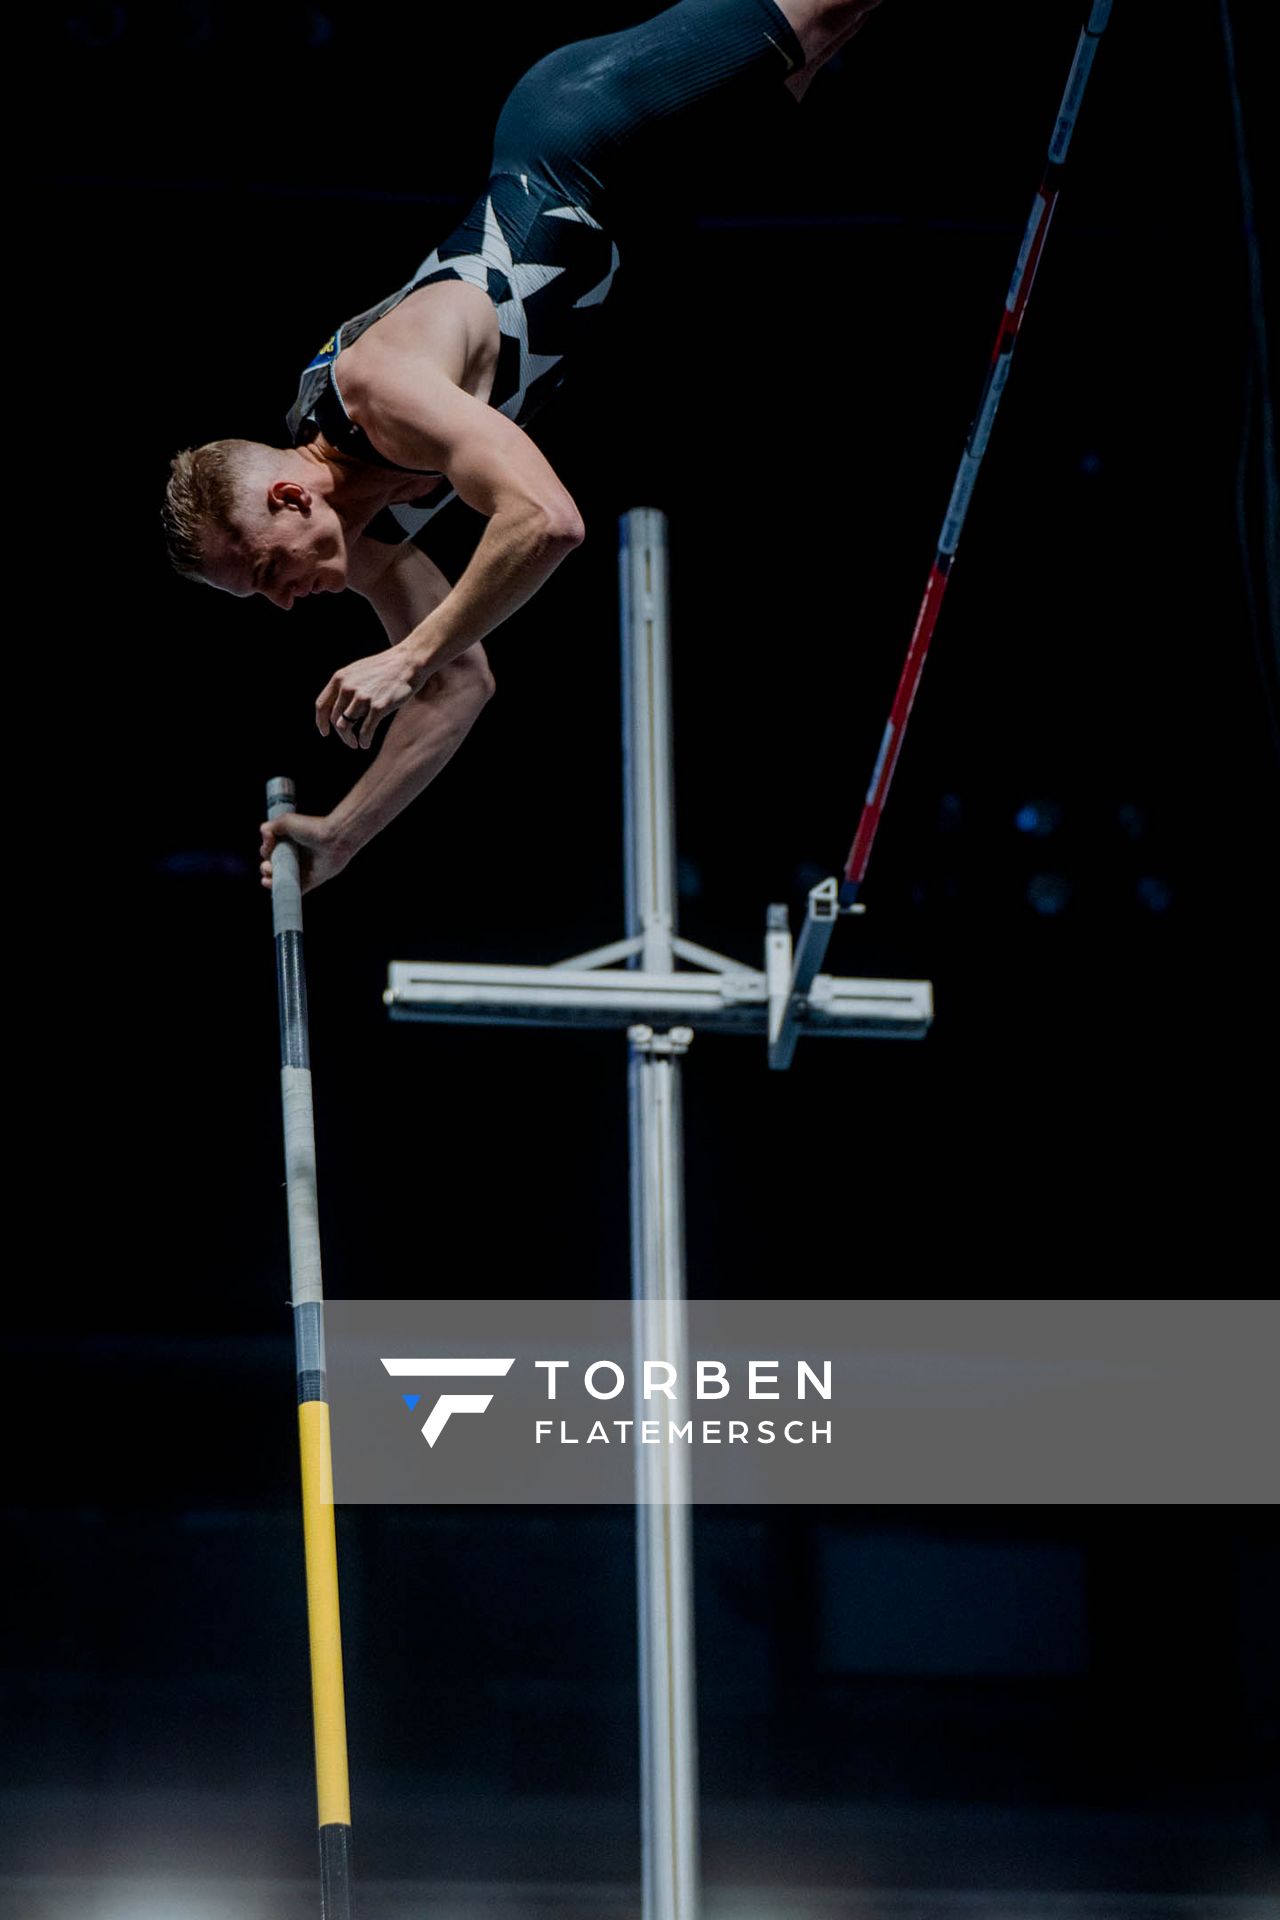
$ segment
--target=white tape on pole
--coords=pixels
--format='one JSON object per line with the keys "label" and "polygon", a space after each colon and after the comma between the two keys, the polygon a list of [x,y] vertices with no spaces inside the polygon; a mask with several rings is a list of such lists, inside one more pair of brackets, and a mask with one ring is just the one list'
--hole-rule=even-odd
{"label": "white tape on pole", "polygon": [[281,1068],[281,1082],[293,1306],[320,1302],[323,1298],[321,1268],[311,1075],[309,1069],[286,1066]]}

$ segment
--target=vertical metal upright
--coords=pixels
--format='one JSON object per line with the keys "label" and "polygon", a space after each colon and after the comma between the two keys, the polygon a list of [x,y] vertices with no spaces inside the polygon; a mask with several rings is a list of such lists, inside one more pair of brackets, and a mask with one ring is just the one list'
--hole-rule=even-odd
{"label": "vertical metal upright", "polygon": [[[691,1517],[688,1455],[684,1449],[637,1444],[635,1451],[640,1705],[643,1920],[696,1920],[698,1909],[698,1800]],[[658,510],[639,508],[622,517],[620,551],[626,921],[628,938],[641,942],[629,961],[649,975],[673,974],[676,964],[676,873],[666,520]],[[690,1028],[675,1026],[663,1033],[639,1023],[628,1028],[632,1281],[636,1392],[643,1394],[642,1358],[660,1352],[676,1364],[678,1382],[687,1378],[680,1061],[693,1037]],[[637,1423],[656,1410],[637,1398]],[[658,1401],[665,1418],[680,1409]]]}

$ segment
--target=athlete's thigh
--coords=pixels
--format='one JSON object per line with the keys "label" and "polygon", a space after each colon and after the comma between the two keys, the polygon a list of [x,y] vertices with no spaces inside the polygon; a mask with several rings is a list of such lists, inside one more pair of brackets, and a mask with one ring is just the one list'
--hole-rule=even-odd
{"label": "athlete's thigh", "polygon": [[494,170],[506,172],[536,171],[584,197],[586,206],[625,185],[647,161],[701,125],[700,114],[720,103],[773,92],[805,64],[805,50],[775,0],[680,0],[678,4],[629,29],[570,44],[541,59],[516,86],[501,112],[495,137]]}

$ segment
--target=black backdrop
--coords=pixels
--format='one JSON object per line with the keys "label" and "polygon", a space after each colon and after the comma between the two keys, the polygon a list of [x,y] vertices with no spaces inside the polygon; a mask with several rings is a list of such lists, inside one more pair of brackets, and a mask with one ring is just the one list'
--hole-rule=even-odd
{"label": "black backdrop", "polygon": [[[45,231],[56,251],[39,298],[43,510],[16,524],[35,565],[50,754],[22,803],[42,906],[26,942],[55,1014],[36,1106],[56,1187],[33,1274],[10,1293],[13,1345],[32,1404],[92,1407],[92,1446],[73,1443],[62,1412],[13,1485],[23,1570],[8,1684],[20,1715],[24,1803],[46,1860],[91,1872],[134,1857],[101,1809],[116,1791],[225,1793],[228,1860],[255,1780],[258,1859],[306,1872],[306,1744],[269,916],[254,873],[264,779],[287,770],[314,812],[342,792],[357,763],[309,717],[328,673],[377,641],[368,608],[334,599],[289,614],[196,589],[166,572],[156,512],[170,452],[226,432],[278,440],[299,368],[335,322],[395,287],[479,189],[493,117],[514,78],[551,45],[643,17],[624,5],[477,10],[331,5],[88,6],[48,20]],[[1098,62],[1050,242],[866,889],[866,922],[840,931],[833,967],[931,977],[938,1023],[922,1046],[809,1044],[784,1078],[747,1041],[698,1040],[686,1066],[690,1291],[714,1296],[810,1290],[815,1235],[831,1294],[1252,1293],[1273,1213],[1263,1126],[1274,1077],[1275,724],[1247,610],[1235,502],[1246,413],[1247,277],[1217,8],[1186,8],[1173,28],[1122,0]],[[794,145],[718,166],[626,264],[608,341],[539,436],[585,513],[588,541],[490,645],[499,694],[442,780],[307,907],[327,1284],[332,1294],[588,1295],[627,1289],[624,1043],[604,1036],[390,1028],[379,1001],[388,957],[549,960],[622,931],[614,528],[629,504],[662,505],[672,530],[682,931],[754,960],[766,908],[837,865],[852,833],[1076,35],[1077,9],[889,0],[796,115]],[[1248,1514],[703,1515],[704,1748],[710,1793],[927,1810],[931,1798],[1150,1810],[1193,1842],[1133,1843],[1134,1884],[1259,1884],[1277,1719],[1260,1619],[1273,1548]],[[480,1795],[571,1791],[598,1736],[624,1806],[633,1781],[626,1517],[350,1515],[346,1515],[356,1747],[365,1805],[409,1791],[440,1675],[407,1678],[394,1615],[444,1549],[472,1570],[423,1599],[459,1668],[484,1677],[465,1780]],[[1091,1638],[1070,1695],[835,1678],[808,1655],[822,1607],[839,1607],[822,1528],[1073,1544],[1089,1567]],[[926,1878],[1068,1882],[1111,1858],[1094,1827],[1059,1856],[939,1845]],[[516,1554],[528,1573],[527,1623],[477,1616],[471,1585]],[[739,1600],[761,1660],[759,1684],[719,1685],[715,1649]],[[512,1874],[569,1873],[598,1857],[534,1833]],[[591,1632],[563,1624],[564,1567],[602,1580]],[[1256,19],[1238,19],[1247,128],[1265,105]],[[138,1838],[181,1863],[180,1833],[146,1800]],[[557,1721],[529,1780],[535,1679]],[[389,1819],[383,1867],[429,1870]],[[1190,1717],[1176,1716],[1165,1686],[1174,1646]],[[1244,466],[1245,518],[1256,534],[1256,443]],[[954,1729],[926,1766],[918,1722]],[[421,1763],[434,1805],[460,1785]],[[66,1794],[93,1809],[67,1837]]]}

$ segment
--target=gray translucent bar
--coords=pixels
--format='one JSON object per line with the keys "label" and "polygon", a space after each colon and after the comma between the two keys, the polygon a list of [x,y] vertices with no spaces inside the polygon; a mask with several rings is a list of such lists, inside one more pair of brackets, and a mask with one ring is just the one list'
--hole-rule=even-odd
{"label": "gray translucent bar", "polygon": [[[649,1476],[649,1484],[687,1484],[694,1502],[766,1504],[1270,1504],[1276,1498],[1280,1427],[1272,1378],[1280,1312],[1275,1300],[688,1301],[687,1363],[672,1383],[655,1351],[651,1398],[642,1400],[630,1301],[471,1301],[331,1301],[327,1313],[337,1500],[362,1503],[632,1503],[638,1446],[678,1449],[688,1476]],[[443,1392],[488,1398],[484,1409],[435,1418],[435,1444],[428,1445],[421,1430]],[[502,1378],[466,1379],[466,1356],[511,1359]],[[451,1368],[393,1377],[383,1362],[389,1357]]]}

